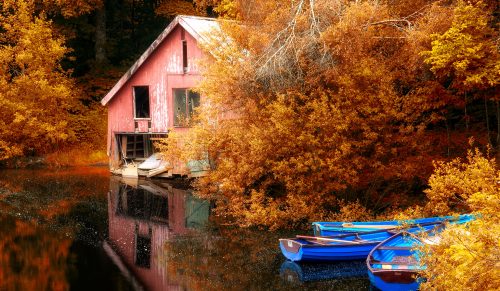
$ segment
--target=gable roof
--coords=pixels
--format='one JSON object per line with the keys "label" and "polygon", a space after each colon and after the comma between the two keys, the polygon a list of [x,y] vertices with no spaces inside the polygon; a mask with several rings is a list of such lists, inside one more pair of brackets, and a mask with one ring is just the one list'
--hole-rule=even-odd
{"label": "gable roof", "polygon": [[217,21],[213,18],[180,15],[175,18],[139,58],[120,79],[101,101],[101,105],[106,105],[116,94],[122,87],[134,74],[167,37],[178,24],[182,27],[199,42],[204,42],[208,41],[208,33],[211,31],[220,29]]}

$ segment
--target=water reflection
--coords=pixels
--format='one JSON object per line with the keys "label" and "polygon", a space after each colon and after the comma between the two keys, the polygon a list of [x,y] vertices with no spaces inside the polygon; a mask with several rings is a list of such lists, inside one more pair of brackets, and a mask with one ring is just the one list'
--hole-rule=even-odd
{"label": "water reflection", "polygon": [[366,277],[367,273],[367,266],[365,260],[359,260],[355,261],[351,261],[331,263],[298,263],[290,261],[286,261],[281,265],[280,274],[283,279],[292,282],[308,282],[317,281],[338,279],[361,278]]}
{"label": "water reflection", "polygon": [[[289,276],[279,276],[284,259],[278,247],[278,237],[288,237],[294,233],[280,233],[238,228],[219,224],[214,217],[207,222],[210,204],[195,198],[187,191],[162,181],[125,180],[109,176],[107,168],[73,168],[60,171],[36,170],[18,170],[0,171],[0,290],[236,290],[368,290],[369,284],[367,277],[323,277],[321,281],[313,281],[311,274],[321,272],[300,266],[301,280],[289,280]],[[288,275],[294,271],[289,268]]]}
{"label": "water reflection", "polygon": [[104,244],[108,254],[130,279],[136,287],[148,290],[286,290],[297,288],[304,290],[368,290],[369,284],[366,275],[366,266],[359,262],[330,265],[324,270],[325,264],[316,266],[294,265],[300,269],[288,267],[288,271],[283,271],[287,263],[283,264],[282,271],[290,275],[293,269],[301,280],[286,280],[288,276],[280,277],[280,269],[283,259],[277,244],[278,238],[284,234],[224,226],[208,220],[210,211],[208,202],[194,198],[189,192],[158,181],[128,180],[121,178],[112,178],[108,200],[109,230],[108,243]]}
{"label": "water reflection", "polygon": [[0,219],[1,223],[0,234],[0,290],[64,290],[69,288],[66,278],[66,271],[68,268],[68,258],[70,251],[71,240],[66,238],[61,238],[57,241],[53,240],[53,233],[47,232],[42,230],[31,223],[27,222],[17,221],[12,217],[1,215]]}
{"label": "water reflection", "polygon": [[209,211],[209,206],[208,202],[194,198],[188,191],[174,188],[168,184],[157,181],[135,180],[127,180],[122,178],[112,177],[110,184],[110,191],[108,197],[108,210],[109,228],[108,243],[105,244],[105,248],[117,265],[122,265],[126,273],[130,274],[130,279],[134,285],[143,287],[148,290],[178,290],[183,288],[177,282],[168,279],[166,268],[167,263],[164,259],[164,244],[175,235],[182,235],[187,233],[192,229],[205,225],[208,219]]}
{"label": "water reflection", "polygon": [[41,169],[37,170],[0,170],[0,290],[133,290],[130,285],[113,263],[104,253],[101,242],[106,234],[107,224],[106,198],[109,182],[109,174],[107,168],[76,168],[57,171]]}

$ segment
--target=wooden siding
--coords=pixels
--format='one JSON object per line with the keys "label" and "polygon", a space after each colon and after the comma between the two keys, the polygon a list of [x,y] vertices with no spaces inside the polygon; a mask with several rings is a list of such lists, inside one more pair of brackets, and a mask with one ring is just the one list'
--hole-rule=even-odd
{"label": "wooden siding", "polygon": [[[173,127],[174,116],[173,103],[173,88],[191,88],[197,85],[201,77],[199,72],[198,61],[205,55],[198,46],[196,39],[188,33],[184,31],[184,37],[187,43],[188,59],[188,71],[184,72],[182,57],[182,27],[178,24],[157,48],[144,62],[141,66],[117,92],[115,96],[107,103],[108,107],[108,154],[112,160],[117,160],[119,156],[116,150],[114,134],[122,132],[148,132],[155,133],[166,132]],[[134,120],[133,86],[149,86],[150,120]],[[185,128],[173,128],[178,131],[185,131]]]}

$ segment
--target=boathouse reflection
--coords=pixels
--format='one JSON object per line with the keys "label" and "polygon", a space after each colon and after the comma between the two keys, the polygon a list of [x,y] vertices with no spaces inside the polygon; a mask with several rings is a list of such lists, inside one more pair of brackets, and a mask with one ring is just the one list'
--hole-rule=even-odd
{"label": "boathouse reflection", "polygon": [[203,226],[208,219],[209,211],[209,203],[193,197],[188,191],[174,188],[167,183],[133,179],[129,180],[123,178],[111,177],[110,190],[108,197],[108,207],[109,229],[108,241],[104,247],[109,255],[136,287],[141,287],[147,290],[181,290],[182,288],[167,278],[166,267],[168,263],[164,255],[164,243],[175,235],[187,234],[191,229]]}

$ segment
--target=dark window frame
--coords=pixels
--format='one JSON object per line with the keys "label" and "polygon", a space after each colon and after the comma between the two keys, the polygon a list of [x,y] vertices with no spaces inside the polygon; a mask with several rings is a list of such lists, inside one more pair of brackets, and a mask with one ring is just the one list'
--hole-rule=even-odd
{"label": "dark window frame", "polygon": [[[199,107],[201,104],[201,96],[199,93],[194,91],[190,88],[174,88],[172,89],[172,93],[173,115],[174,113],[173,119],[173,123],[174,127],[180,128],[185,127],[190,127],[190,120],[191,118],[195,108]],[[185,107],[183,113],[186,115],[185,120],[188,122],[179,122],[178,118],[184,118],[182,117],[183,116],[179,117],[176,116],[177,112],[176,95],[176,91],[184,91],[185,103]],[[190,103],[189,102],[189,94],[190,92],[197,95],[198,99],[198,103],[197,105],[192,107],[193,108],[191,111],[189,108]],[[188,115],[189,112],[189,117]]]}
{"label": "dark window frame", "polygon": [[[137,86],[132,86],[133,108],[134,120],[151,120],[151,106],[150,86],[148,85],[141,85]],[[148,108],[148,117],[139,117],[137,116],[138,110],[137,112],[136,92],[136,88],[147,88]]]}
{"label": "dark window frame", "polygon": [[187,41],[185,35],[185,31],[183,28],[181,31],[181,41],[182,59],[182,68],[183,74],[186,74],[188,71],[188,54]]}
{"label": "dark window frame", "polygon": [[183,68],[183,72],[185,75],[188,71],[188,58],[187,54],[188,50],[187,46],[187,42],[186,40],[182,40],[182,56]]}

